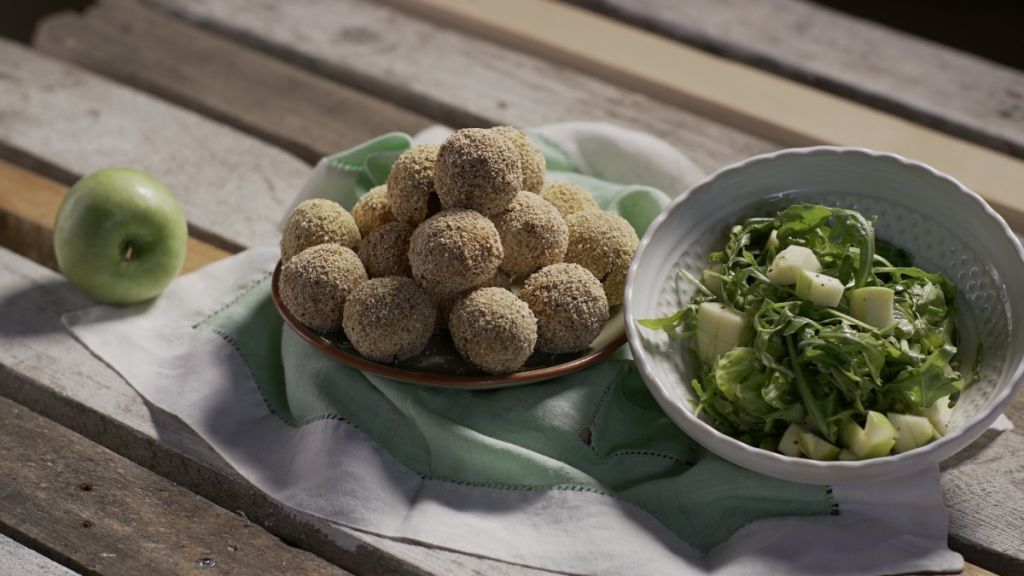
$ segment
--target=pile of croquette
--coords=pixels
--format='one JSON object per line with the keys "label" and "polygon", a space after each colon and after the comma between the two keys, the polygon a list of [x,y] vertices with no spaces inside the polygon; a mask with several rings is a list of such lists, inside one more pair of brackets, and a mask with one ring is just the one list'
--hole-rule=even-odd
{"label": "pile of croquette", "polygon": [[335,202],[319,198],[301,203],[289,217],[281,242],[282,267],[278,286],[283,304],[300,323],[319,333],[342,332],[360,354],[376,362],[397,363],[422,353],[431,337],[450,337],[461,357],[484,372],[498,374],[518,371],[533,352],[574,353],[586,350],[603,329],[612,308],[622,302],[625,278],[639,239],[631,225],[618,215],[601,210],[585,188],[564,181],[547,181],[544,155],[522,131],[507,125],[488,129],[471,128],[454,131],[441,145],[417,145],[399,155],[385,184],[371,189],[348,211]]}

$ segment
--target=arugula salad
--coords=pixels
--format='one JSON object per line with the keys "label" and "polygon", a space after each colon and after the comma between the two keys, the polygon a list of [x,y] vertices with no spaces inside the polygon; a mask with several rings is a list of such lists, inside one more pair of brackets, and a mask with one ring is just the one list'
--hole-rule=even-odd
{"label": "arugula salad", "polygon": [[903,452],[927,444],[947,432],[953,405],[966,384],[957,360],[956,287],[944,276],[913,267],[910,254],[875,238],[873,223],[855,211],[816,205],[793,205],[771,218],[751,218],[733,227],[723,250],[712,253],[700,280],[682,269],[678,272],[696,285],[698,292],[688,305],[669,317],[638,321],[644,328],[665,330],[671,338],[687,338],[700,366],[700,376],[692,381],[697,413],[705,415],[719,431],[752,445],[790,455],[822,460],[857,460]]}

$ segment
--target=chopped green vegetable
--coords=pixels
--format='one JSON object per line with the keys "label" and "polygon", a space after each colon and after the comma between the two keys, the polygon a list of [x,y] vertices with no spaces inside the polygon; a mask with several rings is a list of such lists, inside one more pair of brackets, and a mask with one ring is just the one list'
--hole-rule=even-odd
{"label": "chopped green vegetable", "polygon": [[[700,280],[684,270],[679,273],[698,286],[698,293],[685,308],[665,318],[638,321],[645,328],[665,331],[674,338],[689,338],[700,362],[700,375],[691,383],[697,397],[696,408],[721,431],[754,446],[770,446],[785,454],[828,459],[866,458],[889,454],[898,437],[901,451],[931,440],[916,416],[925,416],[940,435],[948,428],[950,404],[970,379],[961,375],[957,358],[956,287],[943,276],[913,267],[909,253],[874,238],[873,223],[855,211],[816,205],[793,205],[771,218],[752,218],[733,227],[723,250],[712,254]],[[883,414],[888,413],[913,429],[902,436]]]}

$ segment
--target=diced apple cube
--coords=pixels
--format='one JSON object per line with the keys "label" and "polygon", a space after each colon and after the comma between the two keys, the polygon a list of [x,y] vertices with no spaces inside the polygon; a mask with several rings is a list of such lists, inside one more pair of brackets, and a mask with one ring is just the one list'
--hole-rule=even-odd
{"label": "diced apple cube", "polygon": [[792,245],[779,252],[773,260],[766,273],[771,282],[781,285],[791,285],[796,283],[798,271],[803,270],[814,272],[820,272],[821,266],[813,251],[803,246]]}
{"label": "diced apple cube", "polygon": [[902,453],[927,444],[935,437],[935,431],[931,422],[926,417],[894,413],[888,413],[887,417],[896,429],[898,434],[893,448],[894,453]]}
{"label": "diced apple cube", "polygon": [[884,328],[893,322],[893,313],[894,293],[892,289],[884,287],[865,287],[849,291],[850,312],[853,317],[877,328]]}
{"label": "diced apple cube", "polygon": [[804,300],[820,306],[833,307],[838,305],[842,297],[845,287],[838,279],[819,273],[800,270],[797,274],[796,286],[795,291],[798,297]]}
{"label": "diced apple cube", "polygon": [[706,302],[699,306],[697,317],[697,350],[702,362],[709,364],[715,362],[718,357],[739,345],[747,336],[751,322],[747,316],[733,309],[728,308],[720,303]]}

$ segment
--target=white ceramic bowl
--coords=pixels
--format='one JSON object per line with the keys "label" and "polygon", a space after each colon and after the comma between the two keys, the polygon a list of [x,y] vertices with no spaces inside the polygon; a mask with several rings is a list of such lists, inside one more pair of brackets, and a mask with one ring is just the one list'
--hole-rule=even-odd
{"label": "white ceramic bowl", "polygon": [[[894,155],[855,148],[811,147],[758,156],[719,171],[672,202],[650,226],[640,244],[629,273],[625,294],[626,327],[631,350],[649,389],[670,418],[697,442],[729,461],[764,474],[799,482],[825,484],[902,475],[935,464],[959,451],[983,433],[1003,411],[1024,373],[1024,261],[1021,244],[1002,219],[978,196],[953,179],[925,165]],[[694,396],[689,384],[698,372],[683,351],[684,341],[670,341],[664,333],[638,327],[636,319],[661,317],[675,312],[692,298],[696,288],[676,274],[680,267],[699,277],[711,252],[722,248],[730,227],[748,217],[774,215],[781,207],[796,203],[816,203],[858,210],[866,216],[877,216],[876,236],[910,251],[918,267],[942,273],[957,285],[961,350],[966,355],[982,344],[981,380],[961,394],[949,433],[938,441],[899,455],[854,462],[823,462],[790,457],[750,446],[719,432],[692,412]]]}

